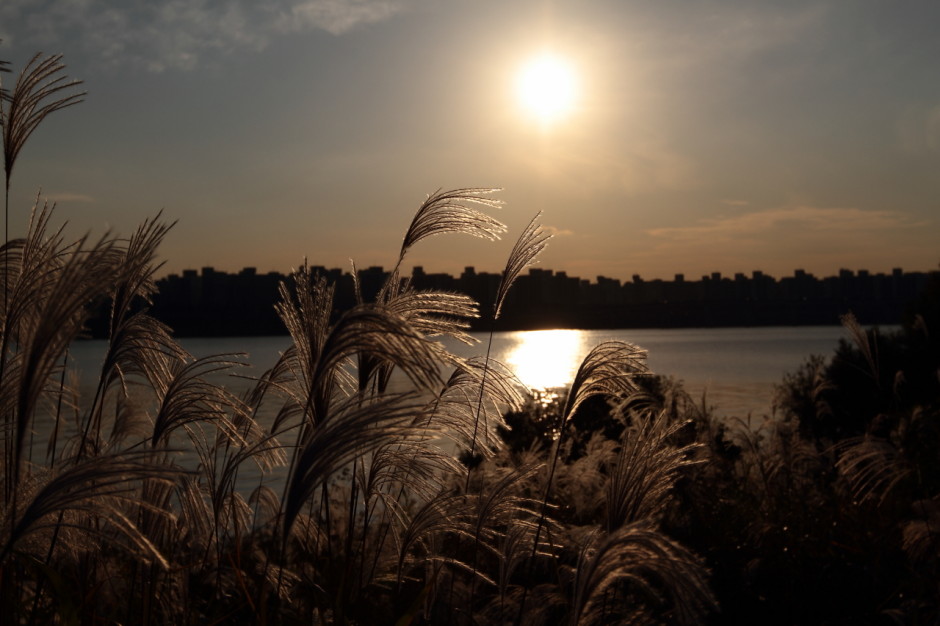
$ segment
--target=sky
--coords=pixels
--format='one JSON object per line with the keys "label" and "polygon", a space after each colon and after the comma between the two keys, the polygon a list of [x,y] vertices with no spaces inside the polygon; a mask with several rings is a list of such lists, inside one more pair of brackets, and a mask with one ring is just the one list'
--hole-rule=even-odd
{"label": "sky", "polygon": [[[56,203],[56,219],[76,233],[129,233],[157,211],[177,223],[161,247],[164,273],[211,266],[219,270],[289,271],[304,262],[331,267],[393,266],[407,226],[427,193],[461,187],[498,187],[503,206],[493,213],[509,230],[498,243],[453,234],[422,241],[408,254],[403,267],[423,266],[427,272],[500,271],[516,236],[540,210],[542,224],[554,234],[539,266],[584,277],[650,278],[758,271],[783,278],[798,268],[824,277],[845,269],[928,271],[940,265],[940,7],[937,1],[832,0],[761,2],[738,0],[171,0],[4,0],[0,5],[0,57],[18,71],[35,52],[63,54],[67,76],[84,80],[85,101],[47,118],[25,145],[12,174],[10,233],[21,235],[38,196]],[[553,122],[540,119],[520,102],[517,77],[530,60],[547,51],[568,65],[574,85],[571,107]],[[11,87],[16,73],[0,76]]]}

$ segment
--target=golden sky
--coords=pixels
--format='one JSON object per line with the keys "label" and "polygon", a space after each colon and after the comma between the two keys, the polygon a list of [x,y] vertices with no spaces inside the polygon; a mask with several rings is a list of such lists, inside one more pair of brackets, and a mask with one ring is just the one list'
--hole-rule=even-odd
{"label": "golden sky", "polygon": [[[86,101],[49,119],[22,152],[13,178],[11,231],[21,233],[39,188],[77,232],[132,231],[140,221],[160,210],[178,222],[162,249],[167,271],[204,267],[287,271],[303,262],[336,267],[393,265],[408,222],[425,195],[442,187],[501,187],[505,205],[496,215],[510,227],[505,240],[493,244],[458,236],[422,242],[404,263],[458,274],[465,265],[498,272],[515,237],[538,210],[555,235],[540,265],[590,279],[600,275],[622,278],[761,271],[781,277],[799,268],[824,276],[844,268],[876,271],[935,269],[940,261],[940,81],[938,77],[940,4],[929,2],[822,1],[804,2],[685,1],[299,0],[157,2],[6,0],[0,7],[0,57],[19,69],[34,51],[64,54],[70,76],[85,80]],[[519,87],[533,71],[549,84]]]}

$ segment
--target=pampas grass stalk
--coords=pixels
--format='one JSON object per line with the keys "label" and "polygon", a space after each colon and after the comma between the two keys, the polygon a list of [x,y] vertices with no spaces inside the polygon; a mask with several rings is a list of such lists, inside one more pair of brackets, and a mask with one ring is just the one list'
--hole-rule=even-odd
{"label": "pampas grass stalk", "polygon": [[[541,216],[541,211],[532,218],[515,243],[507,260],[493,304],[487,347],[477,405],[474,427],[469,455],[471,462],[467,472],[465,491],[469,491],[473,457],[476,452],[485,384],[496,322],[500,316],[505,299],[515,281],[524,269],[532,265],[547,245],[551,235],[544,230],[538,221]],[[485,413],[483,432],[488,432]]]}
{"label": "pampas grass stalk", "polygon": [[[643,522],[639,522],[620,527],[583,553],[576,582],[576,593],[570,621],[572,625],[609,623],[613,616],[622,615],[627,607],[620,606],[612,613],[606,607],[606,591],[624,583],[655,604],[666,603],[669,608],[670,623],[689,625],[700,624],[708,612],[717,608],[715,599],[707,585],[707,571],[690,551]],[[595,542],[601,536],[595,535]]]}
{"label": "pampas grass stalk", "polygon": [[[656,597],[669,598],[676,617],[700,616],[708,604],[701,568],[692,556],[651,526],[690,449],[667,444],[677,427],[657,417],[629,432],[607,485],[608,534],[589,544],[580,568],[571,567],[568,538],[584,532],[563,521],[555,502],[565,425],[588,398],[621,396],[635,391],[634,377],[645,372],[642,351],[623,343],[601,344],[582,363],[560,415],[559,436],[545,454],[533,450],[510,462],[493,438],[500,410],[522,406],[514,374],[491,360],[493,326],[485,358],[459,359],[434,339],[444,336],[471,344],[469,321],[479,316],[479,304],[464,295],[418,290],[398,273],[408,250],[429,236],[454,232],[495,240],[505,228],[479,209],[499,206],[490,189],[467,188],[429,195],[407,229],[395,268],[371,303],[359,298],[350,310],[334,313],[334,288],[304,266],[282,285],[277,310],[293,343],[245,395],[237,396],[215,379],[245,364],[238,353],[193,358],[145,308],[153,297],[157,247],[173,225],[157,214],[127,239],[82,237],[71,243],[49,224],[51,209],[38,205],[26,236],[4,246],[4,322],[0,344],[0,410],[3,416],[4,484],[0,560],[3,599],[10,599],[20,622],[68,621],[66,602],[31,563],[61,572],[85,603],[77,615],[81,620],[179,622],[208,621],[418,621],[510,619],[526,610],[527,593],[545,607],[566,608],[574,619],[606,618],[603,598],[624,582]],[[75,405],[75,436],[60,444],[72,342],[83,333],[92,307],[109,304],[107,347],[89,405]],[[535,216],[514,244],[489,316],[495,325],[517,276],[536,260],[550,238]],[[47,400],[55,413],[44,467],[26,454],[26,442]],[[470,473],[449,449],[483,455],[479,489],[471,492]],[[242,490],[249,463],[261,473],[250,495]],[[552,572],[536,572],[537,563],[551,559]],[[391,384],[394,372],[401,373],[401,392]],[[533,609],[533,620],[549,614]]]}
{"label": "pampas grass stalk", "polygon": [[614,470],[608,483],[606,529],[609,534],[623,526],[644,520],[656,520],[666,509],[672,488],[682,468],[703,462],[691,459],[691,454],[702,445],[694,443],[679,447],[671,445],[669,440],[689,424],[683,420],[672,423],[664,410],[651,415],[633,414],[631,427],[626,428],[621,436],[620,449]]}
{"label": "pampas grass stalk", "polygon": [[392,273],[396,273],[409,249],[420,241],[431,236],[446,233],[463,233],[489,240],[497,240],[504,231],[506,226],[471,205],[478,205],[490,208],[497,208],[503,203],[488,196],[500,190],[493,188],[463,188],[444,192],[440,191],[430,194],[418,209],[404,237],[395,269]]}
{"label": "pampas grass stalk", "polygon": [[[2,74],[0,74],[0,127],[2,131],[5,181],[5,244],[9,242],[9,193],[14,165],[27,140],[42,122],[52,113],[83,101],[86,92],[74,92],[75,88],[83,83],[79,80],[70,80],[62,73],[65,68],[61,54],[44,57],[39,53],[32,57],[17,77],[12,90],[2,89]],[[8,70],[3,62],[0,66],[4,72]]]}
{"label": "pampas grass stalk", "polygon": [[[11,182],[14,165],[27,140],[42,122],[52,113],[81,102],[86,92],[74,92],[74,88],[82,83],[78,80],[70,80],[61,73],[65,68],[60,54],[43,58],[41,53],[35,55],[19,74],[12,90],[4,89],[2,75],[9,70],[6,62],[0,62],[0,132],[2,136],[4,167],[4,248],[3,255],[4,277],[4,327],[10,323],[8,311],[9,295],[8,269],[9,263],[9,219]],[[2,379],[5,365],[6,353],[5,348],[0,355],[0,379]],[[4,328],[4,333],[10,333],[10,328]]]}
{"label": "pampas grass stalk", "polygon": [[[592,349],[579,366],[562,410],[557,429],[558,434],[553,447],[548,475],[533,541],[530,559],[530,570],[535,559],[548,508],[548,504],[558,463],[566,423],[583,403],[590,398],[597,396],[612,398],[621,397],[637,390],[635,376],[647,373],[645,362],[646,352],[634,346],[623,342],[605,342]],[[525,610],[528,588],[523,590],[516,622],[519,623]]]}

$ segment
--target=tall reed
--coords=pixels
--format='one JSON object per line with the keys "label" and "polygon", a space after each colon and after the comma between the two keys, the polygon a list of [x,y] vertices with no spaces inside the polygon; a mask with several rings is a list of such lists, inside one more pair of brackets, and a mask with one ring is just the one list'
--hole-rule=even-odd
{"label": "tall reed", "polygon": [[[584,361],[569,391],[553,446],[513,459],[497,437],[503,411],[522,407],[522,391],[511,370],[489,358],[462,359],[444,348],[441,337],[472,343],[469,326],[480,306],[466,295],[419,290],[399,273],[408,250],[430,236],[459,233],[495,240],[505,227],[478,208],[497,208],[492,188],[434,192],[420,205],[404,237],[396,265],[372,302],[362,298],[348,311],[334,311],[334,287],[302,266],[281,286],[277,310],[292,341],[271,369],[252,379],[238,375],[245,355],[221,354],[194,358],[148,312],[158,268],[157,247],[173,226],[158,213],[127,239],[111,235],[70,240],[53,224],[54,210],[38,200],[25,237],[8,241],[3,248],[4,305],[0,341],[0,399],[3,491],[0,538],[0,598],[15,622],[77,621],[178,623],[237,621],[267,623],[464,623],[555,620],[543,607],[558,609],[573,623],[609,620],[620,614],[656,615],[658,604],[638,597],[638,589],[668,600],[659,615],[690,621],[710,608],[704,571],[692,554],[661,533],[656,523],[691,449],[671,442],[675,429],[656,417],[605,448],[607,519],[576,524],[562,519],[567,497],[556,478],[564,469],[565,430],[586,399],[629,397],[644,372],[642,351],[626,344],[601,344]],[[8,176],[25,139],[48,114],[79,101],[83,94],[67,94],[78,82],[63,80],[59,56],[29,63],[22,86],[4,94],[4,150]],[[69,355],[72,344],[84,337],[94,311],[107,310],[107,339],[90,398],[81,398]],[[535,216],[517,240],[505,269],[490,317],[498,319],[512,283],[537,257],[549,238]],[[31,455],[31,436],[47,436],[46,455]],[[458,461],[469,454],[483,459],[475,471]],[[235,375],[245,391],[233,392]]]}

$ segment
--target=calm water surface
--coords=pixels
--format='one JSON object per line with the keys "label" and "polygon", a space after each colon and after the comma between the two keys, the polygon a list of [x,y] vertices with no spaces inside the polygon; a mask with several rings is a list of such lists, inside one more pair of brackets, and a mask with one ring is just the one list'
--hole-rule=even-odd
{"label": "calm water surface", "polygon": [[571,381],[582,359],[598,343],[615,340],[633,343],[648,351],[647,363],[652,372],[680,379],[693,397],[700,398],[705,394],[706,403],[717,407],[720,414],[744,417],[748,415],[761,416],[771,414],[774,385],[779,383],[785,373],[795,371],[806,358],[813,354],[831,355],[846,331],[838,326],[820,327],[780,327],[703,329],[565,330],[497,333],[493,343],[493,356],[512,366],[523,382],[534,388],[566,385]]}
{"label": "calm water surface", "polygon": [[[744,417],[751,414],[757,417],[771,414],[773,390],[785,373],[795,371],[810,354],[830,355],[846,332],[839,326],[821,327],[779,327],[702,329],[572,330],[502,332],[493,335],[491,357],[509,365],[527,386],[537,389],[565,386],[570,383],[581,361],[596,344],[611,340],[631,342],[648,351],[648,366],[653,372],[678,378],[695,398],[704,395],[708,404],[716,406],[719,414]],[[271,366],[290,342],[289,337],[249,337],[245,338],[199,338],[182,340],[183,346],[196,356],[224,353],[246,353],[251,366],[239,370],[240,374],[257,375]],[[89,341],[78,344],[73,352],[76,365],[83,371],[83,377],[92,380],[104,352],[104,341]],[[450,341],[444,343],[459,356],[486,355],[488,334],[475,334],[480,343],[470,346]],[[244,384],[232,379],[232,386]]]}
{"label": "calm water surface", "polygon": [[[841,327],[766,327],[756,328],[591,331],[569,330],[503,332],[493,335],[490,355],[510,366],[524,384],[534,389],[556,388],[569,385],[583,359],[595,345],[607,341],[623,341],[633,343],[648,351],[648,366],[653,372],[680,379],[695,399],[705,397],[707,404],[714,407],[719,415],[759,419],[772,413],[774,385],[779,383],[786,372],[795,371],[810,354],[830,356],[845,332]],[[198,357],[228,353],[243,353],[241,360],[251,364],[236,371],[243,376],[258,376],[275,363],[280,353],[290,345],[289,337],[251,337],[247,338],[203,338],[181,340],[183,347]],[[70,357],[80,376],[82,401],[90,403],[106,346],[104,341],[84,341],[73,345]],[[486,355],[488,334],[476,334],[479,343],[469,346],[453,341],[445,342],[451,351],[465,357]],[[38,420],[35,425],[37,432],[32,452],[38,456],[46,454],[45,446],[51,426],[50,420]],[[239,487],[246,495],[260,483],[261,475],[252,464],[239,474]],[[251,384],[243,378],[217,376],[216,380],[237,393]],[[179,452],[177,461],[181,466],[195,468],[198,459],[190,452]],[[282,487],[282,477],[265,478],[267,486]],[[64,436],[75,434],[66,429]]]}

